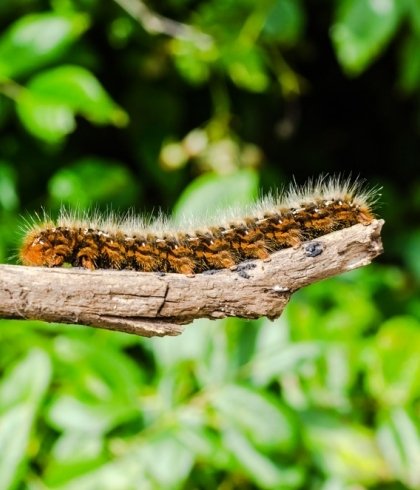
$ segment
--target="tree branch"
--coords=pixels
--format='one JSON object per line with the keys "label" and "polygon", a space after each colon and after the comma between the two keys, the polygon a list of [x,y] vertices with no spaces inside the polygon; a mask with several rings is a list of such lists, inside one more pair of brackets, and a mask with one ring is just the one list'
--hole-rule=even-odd
{"label": "tree branch", "polygon": [[212,38],[208,35],[199,31],[191,26],[160,15],[154,12],[141,0],[114,0],[117,4],[142,25],[145,30],[151,34],[163,34],[175,38],[188,40],[199,44],[199,45],[208,47],[213,44]]}
{"label": "tree branch", "polygon": [[376,220],[367,226],[359,224],[304,243],[299,248],[289,248],[273,253],[269,261],[254,260],[242,263],[233,270],[210,271],[190,277],[180,274],[145,273],[130,271],[69,269],[63,268],[46,268],[0,265],[0,317],[35,319],[53,322],[81,324],[147,336],[177,335],[183,331],[181,326],[195,319],[205,317],[215,319],[231,316],[246,318],[257,318],[263,315],[273,319],[280,315],[294,291],[319,280],[366,265],[382,252],[380,233],[383,224],[383,220]]}

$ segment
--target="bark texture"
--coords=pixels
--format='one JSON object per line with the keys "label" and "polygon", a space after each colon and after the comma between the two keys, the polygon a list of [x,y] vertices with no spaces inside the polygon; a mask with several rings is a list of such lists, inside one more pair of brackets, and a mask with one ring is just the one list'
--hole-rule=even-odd
{"label": "bark texture", "polygon": [[375,220],[368,226],[359,224],[301,244],[298,248],[289,248],[273,253],[268,261],[255,260],[242,263],[231,270],[211,271],[193,276],[125,271],[27,267],[0,264],[0,317],[36,319],[52,322],[79,324],[131,333],[144,336],[176,335],[182,332],[182,326],[196,319],[205,317],[215,319],[231,316],[246,318],[257,318],[263,315],[273,319],[281,314],[294,291],[312,283],[368,264],[383,251],[380,236],[383,220]]}

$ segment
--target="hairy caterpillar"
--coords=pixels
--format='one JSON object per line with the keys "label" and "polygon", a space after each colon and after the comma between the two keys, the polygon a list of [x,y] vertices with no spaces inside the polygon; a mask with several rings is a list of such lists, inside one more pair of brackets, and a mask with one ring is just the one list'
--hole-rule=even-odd
{"label": "hairy caterpillar", "polygon": [[26,232],[20,252],[21,262],[25,265],[54,267],[66,264],[93,269],[132,269],[140,271],[172,272],[186,274],[200,273],[209,270],[230,268],[247,259],[268,259],[271,253],[282,248],[298,246],[301,242],[313,239],[328,233],[360,223],[369,224],[374,218],[372,208],[377,196],[377,189],[367,189],[357,180],[321,177],[300,188],[293,184],[279,196],[268,195],[246,209],[229,209],[219,222],[209,219],[205,226],[191,221],[178,225],[162,218],[149,222],[131,215],[120,218],[112,214],[104,218],[96,213],[76,216],[64,210],[55,222],[46,218],[42,223],[33,223]]}

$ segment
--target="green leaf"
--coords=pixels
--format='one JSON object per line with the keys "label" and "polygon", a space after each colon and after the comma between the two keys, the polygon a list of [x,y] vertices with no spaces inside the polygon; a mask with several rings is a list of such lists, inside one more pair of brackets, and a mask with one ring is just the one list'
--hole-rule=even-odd
{"label": "green leaf", "polygon": [[254,200],[258,190],[258,174],[249,170],[242,170],[233,174],[225,176],[210,173],[204,174],[196,179],[186,188],[176,204],[174,212],[176,220],[182,217],[199,217],[203,218],[216,216],[222,210],[228,207],[248,204]]}
{"label": "green leaf", "polygon": [[420,395],[420,325],[414,318],[401,316],[389,319],[383,324],[375,339],[366,351],[366,359],[368,368],[367,375],[367,383],[369,392],[381,403],[388,406],[397,406],[406,404]]}
{"label": "green leaf", "polygon": [[4,161],[0,161],[0,209],[4,210],[9,211],[15,210],[18,206],[19,202],[19,198],[17,192],[17,178],[16,173],[12,165]]}
{"label": "green leaf", "polygon": [[[249,19],[256,7],[255,2],[247,0],[214,0],[211,2],[203,2],[198,6],[196,16],[196,21],[199,27],[205,32],[211,35],[216,41],[216,45],[222,47],[227,44],[236,42],[239,36],[238,35],[244,26],[244,21]],[[257,25],[260,26],[260,17],[257,13]]]}
{"label": "green leaf", "polygon": [[26,462],[30,434],[35,417],[42,399],[48,387],[51,376],[51,368],[49,359],[43,351],[34,349],[8,373],[4,377],[0,386],[0,490],[9,490],[15,487],[19,481]]}
{"label": "green leaf", "polygon": [[[79,398],[97,399],[102,402],[114,399],[120,400],[121,404],[128,406],[137,407],[136,400],[142,380],[141,366],[117,347],[114,336],[112,344],[100,336],[92,336],[88,338],[59,336],[55,344],[55,354],[63,368],[66,383],[72,385]],[[112,358],[112,364],[108,360]]]}
{"label": "green leaf", "polygon": [[411,24],[415,34],[418,36],[420,35],[420,1],[418,0],[406,0],[408,11],[408,20],[409,20]]}
{"label": "green leaf", "polygon": [[297,374],[302,371],[313,368],[314,361],[322,357],[325,352],[325,345],[320,342],[300,342],[288,345],[284,347],[280,348],[274,344],[269,348],[258,353],[254,358],[252,364],[252,378],[257,385],[265,385],[274,379],[278,379],[279,377],[288,373],[293,373]]}
{"label": "green leaf", "polygon": [[407,92],[410,93],[417,91],[420,84],[420,58],[419,54],[420,46],[420,35],[415,36],[413,35],[406,40],[401,50],[401,56],[399,78],[399,83],[402,89]]}
{"label": "green leaf", "polygon": [[250,475],[259,488],[280,490],[290,488],[296,488],[301,486],[303,482],[303,476],[302,469],[298,467],[293,467],[283,468],[275,463],[264,454],[258,451],[251,445],[249,440],[240,432],[230,427],[222,433],[224,446],[230,449],[233,455],[246,474]]}
{"label": "green leaf", "polygon": [[111,204],[120,207],[131,206],[139,192],[137,183],[128,169],[119,162],[93,157],[88,157],[77,161],[71,165],[60,169],[50,180],[48,187],[52,199],[56,206],[63,204],[83,209],[103,203],[107,205]]}
{"label": "green leaf", "polygon": [[300,0],[276,0],[268,12],[263,30],[263,34],[264,38],[271,42],[274,41],[286,44],[291,45],[297,42],[301,36],[305,22],[304,11],[302,4]]}
{"label": "green leaf", "polygon": [[88,27],[88,17],[83,14],[71,14],[65,15],[54,13],[39,13],[25,16],[19,19],[6,30],[0,38],[0,77],[16,77],[26,74],[59,58],[65,51]]}
{"label": "green leaf", "polygon": [[54,490],[99,490],[139,490],[138,482],[141,482],[142,489],[149,490],[153,490],[150,480],[147,479],[144,473],[144,467],[142,463],[141,455],[137,452],[129,457],[116,458],[107,463],[70,480],[62,484],[53,487]]}
{"label": "green leaf", "polygon": [[406,409],[400,408],[396,408],[387,413],[382,414],[381,421],[378,428],[378,443],[386,460],[393,471],[394,475],[410,488],[415,489],[420,488],[420,435],[418,423],[418,417],[414,417],[409,414]]}
{"label": "green leaf", "polygon": [[[363,280],[356,275],[345,275],[339,278],[334,278],[298,292],[292,300],[286,311],[286,317],[289,322],[291,335],[294,340],[320,340],[344,342],[357,341],[361,333],[376,324],[380,317],[380,313],[371,298],[371,293],[368,287],[363,287]],[[328,304],[328,308],[322,308],[324,304]],[[347,308],[350,303],[353,308]]]}
{"label": "green leaf", "polygon": [[30,432],[33,420],[33,413],[31,407],[27,405],[18,405],[4,414],[0,418],[0,448],[2,455],[0,459],[0,490],[9,490],[15,487],[22,472],[25,461]]}
{"label": "green leaf", "polygon": [[194,322],[194,326],[185,330],[182,336],[171,338],[167,337],[163,338],[151,338],[149,344],[155,356],[156,362],[163,370],[171,370],[175,368],[183,362],[187,362],[194,361],[201,364],[210,345],[213,337],[208,327],[209,320],[203,319]]}
{"label": "green leaf", "polygon": [[144,445],[141,452],[142,461],[150,478],[155,482],[156,488],[163,488],[167,489],[178,488],[180,484],[186,480],[192,468],[194,461],[193,453],[190,448],[179,442],[174,431],[164,431]]}
{"label": "green leaf", "polygon": [[102,124],[111,123],[121,127],[127,123],[127,114],[115,104],[93,74],[86,69],[79,66],[70,65],[66,65],[43,72],[32,79],[28,85],[28,89],[41,96],[47,97],[57,101],[61,101],[70,107],[74,112],[82,114],[89,120],[97,124]]}
{"label": "green leaf", "polygon": [[201,84],[208,80],[210,73],[210,68],[219,55],[216,48],[213,44],[205,45],[199,44],[187,39],[175,39],[169,44],[174,58],[175,65],[182,76],[191,83],[196,85]]}
{"label": "green leaf", "polygon": [[290,452],[294,448],[296,441],[295,427],[291,415],[279,401],[272,399],[263,392],[258,392],[250,388],[234,385],[227,385],[222,389],[215,392],[212,398],[212,402],[222,418],[221,426],[233,426],[242,432],[258,447],[265,449],[275,449]]}
{"label": "green leaf", "polygon": [[177,424],[178,422],[177,437],[180,442],[194,452],[197,461],[205,461],[207,465],[217,468],[230,468],[232,463],[232,457],[228,448],[225,447],[219,436],[211,427],[205,427],[201,424],[205,421],[196,419],[204,419],[203,412],[190,404],[177,411],[178,417]]}
{"label": "green leaf", "polygon": [[128,123],[128,115],[112,100],[92,73],[81,67],[69,65],[45,71],[31,79],[25,90],[21,91],[17,99],[17,108],[18,114],[23,124],[30,133],[39,138],[51,143],[59,142],[76,128],[75,116],[80,114],[90,121],[95,124],[111,124],[122,127]]}
{"label": "green leaf", "polygon": [[61,435],[56,441],[50,453],[44,475],[44,480],[48,488],[63,484],[68,481],[84,473],[93,471],[105,462],[104,440],[102,436],[84,431],[69,431]]}
{"label": "green leaf", "polygon": [[178,489],[188,476],[191,470],[194,460],[192,450],[179,442],[175,431],[163,431],[153,436],[149,436],[145,440],[141,439],[135,444],[127,445],[126,441],[121,441],[122,455],[95,469],[70,480],[62,485],[54,486],[54,490],[74,490],[82,488],[86,490],[95,490],[99,488],[103,490],[137,490],[140,484],[142,489]]}
{"label": "green leaf", "polygon": [[254,92],[264,92],[267,88],[269,84],[269,79],[264,61],[263,52],[255,44],[251,46],[246,43],[236,43],[233,45],[227,45],[221,54],[221,60],[233,82],[239,87]]}
{"label": "green leaf", "polygon": [[75,114],[67,104],[52,100],[47,97],[38,95],[29,91],[22,91],[18,98],[16,107],[19,118],[24,126],[32,135],[49,143],[58,143],[62,141],[64,137],[74,131],[76,127]]}
{"label": "green leaf", "polygon": [[319,416],[315,413],[309,413],[304,416],[305,445],[312,451],[314,459],[325,474],[336,477],[346,482],[370,485],[378,484],[387,474],[387,466],[378,449],[373,432],[369,428],[355,424],[347,424],[341,420],[326,416]]}
{"label": "green leaf", "polygon": [[117,400],[107,400],[100,402],[80,400],[76,397],[68,395],[63,395],[56,398],[52,404],[48,412],[48,419],[51,425],[56,428],[63,431],[78,432],[84,432],[94,435],[100,435],[117,426],[124,421],[131,419],[135,416],[135,409],[131,406],[126,406]]}
{"label": "green leaf", "polygon": [[339,5],[334,23],[331,30],[331,36],[338,59],[346,73],[353,76],[361,73],[379,56],[395,33],[402,17],[405,12],[405,3],[398,0],[343,0]]}
{"label": "green leaf", "polygon": [[[52,401],[48,414],[49,423],[58,429],[70,433],[80,433],[84,432],[92,436],[98,436],[128,421],[137,421],[139,417],[137,400],[141,383],[140,372],[137,365],[127,356],[112,345],[100,344],[99,339],[94,343],[75,338],[59,336],[56,343],[56,356],[60,363],[63,374],[62,384],[72,386],[72,394],[59,392]],[[111,364],[108,359],[113,359]]]}
{"label": "green leaf", "polygon": [[33,349],[26,357],[15,366],[13,370],[4,377],[0,386],[0,411],[21,403],[25,404],[28,403],[35,406],[44,395],[50,381],[51,371],[50,361],[47,355],[42,351],[38,349]]}

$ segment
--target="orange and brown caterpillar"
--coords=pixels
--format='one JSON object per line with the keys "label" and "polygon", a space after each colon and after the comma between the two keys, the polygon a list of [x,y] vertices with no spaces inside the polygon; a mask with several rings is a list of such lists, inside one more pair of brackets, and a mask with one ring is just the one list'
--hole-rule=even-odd
{"label": "orange and brown caterpillar", "polygon": [[298,246],[302,242],[360,223],[369,224],[374,218],[372,206],[376,198],[377,190],[366,190],[358,181],[319,178],[316,182],[311,181],[302,188],[292,186],[280,196],[268,196],[260,200],[246,210],[247,217],[240,217],[241,210],[231,209],[220,223],[210,222],[206,226],[183,225],[176,226],[160,218],[150,224],[132,216],[119,220],[112,215],[102,219],[96,215],[76,217],[64,211],[56,221],[46,220],[41,223],[31,225],[27,231],[20,252],[21,262],[25,265],[55,267],[65,264],[93,269],[128,269],[150,272],[154,271],[193,274],[209,270],[229,268],[249,259],[268,259],[271,253],[282,248]]}

